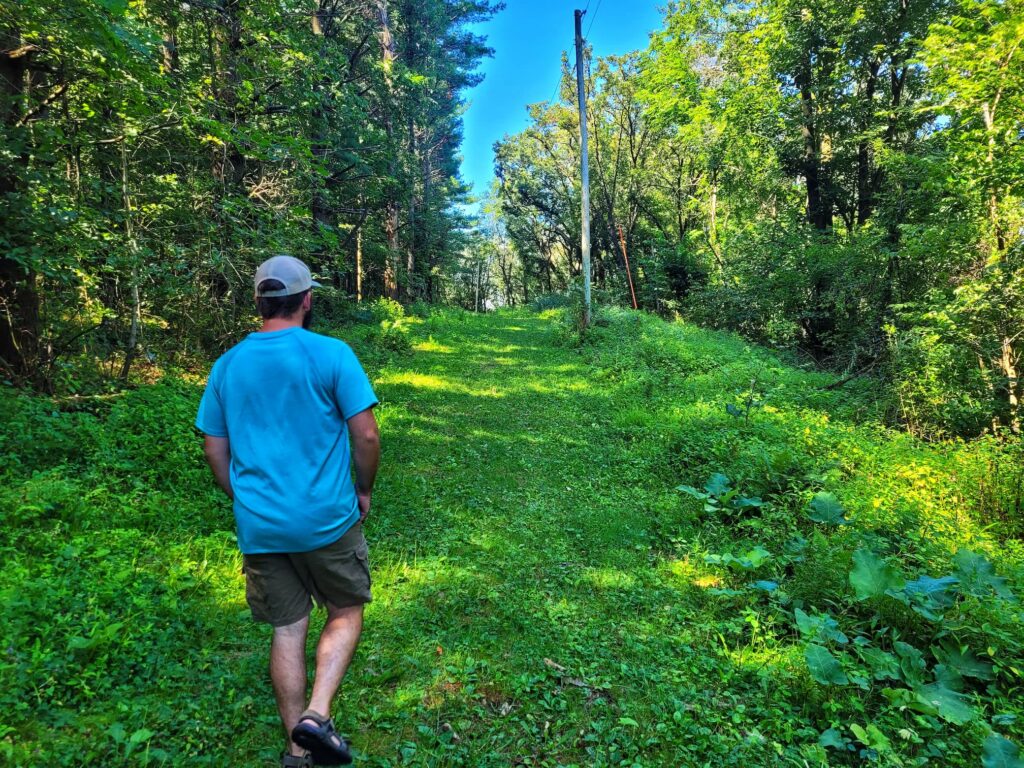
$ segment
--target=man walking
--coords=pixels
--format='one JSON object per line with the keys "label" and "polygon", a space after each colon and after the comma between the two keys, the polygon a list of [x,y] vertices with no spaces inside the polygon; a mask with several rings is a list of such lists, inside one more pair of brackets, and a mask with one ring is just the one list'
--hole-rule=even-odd
{"label": "man walking", "polygon": [[[246,595],[254,620],[271,624],[270,673],[278,708],[289,742],[281,763],[285,768],[346,764],[352,760],[347,742],[337,733],[331,718],[331,704],[357,645],[362,627],[363,605],[371,600],[367,545],[362,525],[368,515],[380,455],[378,427],[372,410],[378,401],[353,351],[341,341],[309,332],[314,283],[304,262],[289,256],[275,256],[259,266],[255,278],[256,300],[264,325],[222,356],[214,365],[194,423],[205,435],[205,456],[220,486],[232,500],[246,581]],[[318,642],[313,689],[307,705],[306,639],[313,601],[327,609],[327,621]]]}

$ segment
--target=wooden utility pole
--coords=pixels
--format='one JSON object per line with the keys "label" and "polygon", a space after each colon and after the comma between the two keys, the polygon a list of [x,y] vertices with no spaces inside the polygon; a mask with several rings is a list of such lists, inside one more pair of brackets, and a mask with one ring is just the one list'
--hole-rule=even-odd
{"label": "wooden utility pole", "polygon": [[584,283],[584,327],[589,327],[591,316],[590,255],[591,248],[590,237],[590,204],[589,181],[588,145],[586,110],[585,75],[583,49],[583,39],[581,29],[581,21],[585,11],[575,10],[575,35],[578,100],[580,119],[581,141],[582,195],[581,201],[582,225],[582,268]]}

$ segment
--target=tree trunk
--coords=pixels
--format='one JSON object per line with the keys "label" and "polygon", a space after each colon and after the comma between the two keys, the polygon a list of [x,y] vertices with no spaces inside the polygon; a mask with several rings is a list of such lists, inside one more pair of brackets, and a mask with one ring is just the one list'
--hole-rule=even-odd
{"label": "tree trunk", "polygon": [[[996,188],[993,182],[989,181],[988,186],[987,204],[990,221],[995,239],[995,251],[1001,254],[1006,248],[1006,241],[999,215],[999,203]],[[987,137],[987,150],[986,161],[989,169],[990,175],[994,174],[995,158],[995,108],[987,102],[982,104],[983,119]]]}
{"label": "tree trunk", "polygon": [[717,211],[718,213],[718,190],[717,169],[711,173],[710,180],[709,220],[708,225],[708,243],[716,261],[720,274],[724,274],[725,270],[718,234]]}
{"label": "tree trunk", "polygon": [[480,312],[481,307],[480,302],[481,283],[482,275],[482,262],[478,262],[476,285],[475,286],[475,291],[474,312]]}
{"label": "tree trunk", "polygon": [[[413,277],[415,273],[415,252],[421,238],[421,224],[418,220],[416,195],[412,192],[408,198],[407,228],[404,295],[411,300],[413,296]],[[411,116],[408,122],[408,139],[409,143],[408,150],[410,158],[414,161],[419,153],[416,135],[416,127]]]}
{"label": "tree trunk", "polygon": [[1007,399],[1009,408],[1008,416],[1009,426],[1014,434],[1020,434],[1021,428],[1019,410],[1020,383],[1018,378],[1017,365],[1018,357],[1013,347],[1013,343],[1010,338],[1004,337],[1001,344],[1000,368],[1007,381]]}
{"label": "tree trunk", "polygon": [[[312,193],[311,210],[312,225],[314,238],[321,241],[325,232],[335,229],[335,223],[327,196],[325,177],[314,168],[311,178]],[[328,149],[324,135],[326,118],[322,106],[322,98],[327,89],[328,82],[321,81],[314,86],[314,106],[311,117],[312,127],[311,150],[316,166],[323,166],[326,162]],[[321,39],[321,56],[326,57],[325,38],[330,34],[335,3],[330,0],[321,0],[311,19],[311,30],[314,37]],[[311,256],[313,271],[322,270],[330,261],[328,253],[322,245],[317,245]]]}
{"label": "tree trunk", "polygon": [[[382,56],[385,82],[388,92],[388,100],[383,109],[385,129],[388,141],[389,162],[388,169],[389,180],[396,181],[397,169],[392,112],[394,97],[392,77],[393,65],[396,59],[396,52],[388,15],[387,0],[376,0],[376,8],[381,31]],[[398,231],[399,227],[399,205],[394,189],[388,186],[386,193],[384,228],[388,252],[384,270],[384,292],[389,298],[397,299],[399,295],[397,282],[399,258]]]}
{"label": "tree trunk", "polygon": [[[421,235],[419,239],[419,248],[421,256],[427,258],[427,270],[428,280],[432,271],[430,243],[430,236],[432,184],[433,169],[431,159],[431,150],[429,144],[424,140],[423,147],[422,170],[422,208],[420,218]],[[412,252],[411,251],[408,263],[408,269],[410,284],[415,264]]]}
{"label": "tree trunk", "polygon": [[801,132],[804,141],[803,170],[806,182],[807,220],[816,230],[827,230],[831,223],[830,206],[826,206],[825,197],[822,190],[821,167],[821,144],[816,125],[816,111],[812,89],[811,65],[808,59],[800,68],[795,79],[800,92],[802,117]]}
{"label": "tree trunk", "polygon": [[874,191],[872,181],[870,144],[868,134],[871,125],[874,108],[873,102],[877,84],[877,77],[880,64],[877,60],[869,61],[867,76],[864,86],[865,116],[861,123],[861,136],[858,146],[857,169],[857,224],[862,227],[870,217],[873,211],[874,199]]}
{"label": "tree trunk", "polygon": [[28,162],[28,133],[26,127],[17,125],[25,107],[27,66],[30,49],[22,44],[19,30],[0,28],[0,125],[3,129],[9,150],[15,157],[13,162],[0,163],[0,206],[8,247],[0,258],[0,363],[8,374],[19,380],[36,379],[42,370],[38,359],[40,324],[40,305],[36,286],[37,278],[34,272],[8,256],[10,252],[29,243],[18,222],[25,212],[9,208],[13,202],[16,208],[25,203],[21,198],[25,191],[24,175]]}
{"label": "tree trunk", "polygon": [[[219,73],[220,81],[213,83],[219,104],[218,119],[235,129],[240,125],[242,117],[239,110],[238,89],[240,82],[238,67],[242,46],[241,0],[224,0],[218,8],[219,18],[214,34],[217,44],[218,58],[223,67]],[[215,149],[213,168],[214,177],[226,187],[229,193],[236,193],[241,190],[246,172],[246,160],[236,141],[233,137]]]}
{"label": "tree trunk", "polygon": [[177,32],[178,24],[177,20],[172,13],[164,22],[163,35],[161,44],[162,64],[164,72],[168,74],[177,72],[179,68],[179,58]]}
{"label": "tree trunk", "polygon": [[125,351],[125,356],[119,378],[126,381],[137,352],[141,322],[141,301],[139,283],[138,255],[133,222],[131,199],[128,186],[126,138],[122,137],[120,144],[121,152],[121,185],[123,210],[125,219],[124,224],[126,243],[132,263],[130,275],[131,297],[131,314],[129,336]]}
{"label": "tree trunk", "polygon": [[360,225],[357,230],[356,234],[355,269],[355,294],[357,303],[362,302],[362,262],[363,258],[362,247],[362,226]]}

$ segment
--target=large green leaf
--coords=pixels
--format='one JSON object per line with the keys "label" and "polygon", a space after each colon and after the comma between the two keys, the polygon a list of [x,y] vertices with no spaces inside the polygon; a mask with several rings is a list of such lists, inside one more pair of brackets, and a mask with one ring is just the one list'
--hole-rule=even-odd
{"label": "large green leaf", "polygon": [[984,768],[1024,768],[1024,762],[1020,757],[1020,751],[1016,744],[996,734],[992,734],[984,741],[982,764]]}
{"label": "large green leaf", "polygon": [[836,749],[845,750],[850,742],[837,730],[833,728],[829,728],[819,735],[818,743],[823,747],[828,747]]}
{"label": "large green leaf", "polygon": [[955,670],[961,675],[987,681],[993,679],[992,664],[977,657],[970,648],[961,647],[950,641],[946,641],[940,648],[933,648],[933,652],[938,660],[950,668]]}
{"label": "large green leaf", "polygon": [[926,667],[922,651],[902,641],[896,641],[893,647],[900,659],[900,669],[903,681],[913,688],[923,684]]}
{"label": "large green leaf", "polygon": [[955,601],[955,593],[953,589],[960,581],[954,576],[935,578],[925,575],[915,580],[907,582],[901,595],[893,595],[905,599],[913,610],[930,621],[940,621],[943,617],[940,611],[953,605]]}
{"label": "large green leaf", "polygon": [[861,656],[872,672],[872,676],[877,680],[891,679],[896,680],[900,679],[901,675],[899,662],[894,655],[876,648],[863,648],[859,652]]}
{"label": "large green leaf", "polygon": [[709,494],[705,492],[700,491],[693,487],[688,485],[681,485],[676,488],[677,491],[685,493],[699,500],[703,501],[709,499]]}
{"label": "large green leaf", "polygon": [[875,724],[868,724],[866,728],[856,724],[851,724],[850,729],[857,739],[865,746],[878,752],[887,752],[891,750],[891,744],[889,740],[881,730]]}
{"label": "large green leaf", "polygon": [[712,496],[721,497],[730,491],[731,487],[731,482],[728,477],[720,473],[714,473],[705,485],[705,491]]}
{"label": "large green leaf", "polygon": [[730,501],[730,506],[733,508],[741,511],[746,509],[757,508],[764,506],[767,503],[758,497],[749,497],[738,495]]}
{"label": "large green leaf", "polygon": [[1007,600],[1015,600],[1014,595],[1007,585],[1005,578],[997,576],[992,565],[984,556],[961,548],[954,557],[954,563],[957,568],[957,573],[962,589],[966,593],[981,597],[989,596],[993,593]]}
{"label": "large green leaf", "polygon": [[849,576],[849,580],[854,590],[858,600],[864,600],[884,595],[887,590],[897,590],[903,588],[905,581],[896,568],[881,558],[871,550],[862,548],[856,551],[853,556],[854,567]]}
{"label": "large green leaf", "polygon": [[951,592],[952,588],[958,583],[958,579],[953,576],[934,578],[927,576],[923,576],[915,580],[906,583],[905,590],[908,596],[918,596],[941,608],[952,606],[955,597]]}
{"label": "large green leaf", "polygon": [[945,687],[942,683],[933,683],[915,688],[915,693],[918,701],[925,706],[925,711],[930,711],[947,721],[956,725],[962,725],[972,720],[976,714],[964,695]]}
{"label": "large green leaf", "polygon": [[806,639],[812,642],[835,642],[839,644],[848,644],[848,637],[839,628],[838,622],[828,613],[811,616],[798,607],[794,611],[796,623],[799,630]]}
{"label": "large green leaf", "polygon": [[709,564],[726,566],[735,570],[754,570],[758,568],[771,558],[771,553],[759,546],[737,557],[729,553],[720,555],[714,554],[705,556],[705,562]]}
{"label": "large green leaf", "polygon": [[814,680],[823,685],[844,685],[849,682],[848,678],[838,660],[825,647],[811,643],[805,650],[805,656],[811,676]]}
{"label": "large green leaf", "polygon": [[944,664],[938,664],[932,670],[936,683],[940,684],[944,687],[957,692],[963,692],[964,688],[964,683],[963,676],[955,669]]}
{"label": "large green leaf", "polygon": [[832,525],[846,525],[850,523],[845,516],[845,510],[833,494],[826,492],[817,492],[809,504],[807,516],[811,521]]}
{"label": "large green leaf", "polygon": [[743,554],[739,559],[740,566],[747,569],[755,569],[759,567],[764,563],[771,558],[771,554],[761,546],[757,546]]}

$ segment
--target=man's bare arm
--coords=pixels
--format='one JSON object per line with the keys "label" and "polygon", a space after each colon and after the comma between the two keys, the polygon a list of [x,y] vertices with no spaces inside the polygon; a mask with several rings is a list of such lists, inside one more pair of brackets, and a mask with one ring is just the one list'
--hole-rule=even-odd
{"label": "man's bare arm", "polygon": [[378,425],[371,407],[351,417],[347,422],[352,446],[352,454],[356,480],[356,489],[361,521],[365,520],[370,510],[372,493],[380,459],[380,439]]}
{"label": "man's bare arm", "polygon": [[234,496],[230,481],[230,468],[231,452],[228,438],[206,435],[204,442],[204,451],[206,458],[217,481],[228,497],[233,500]]}

